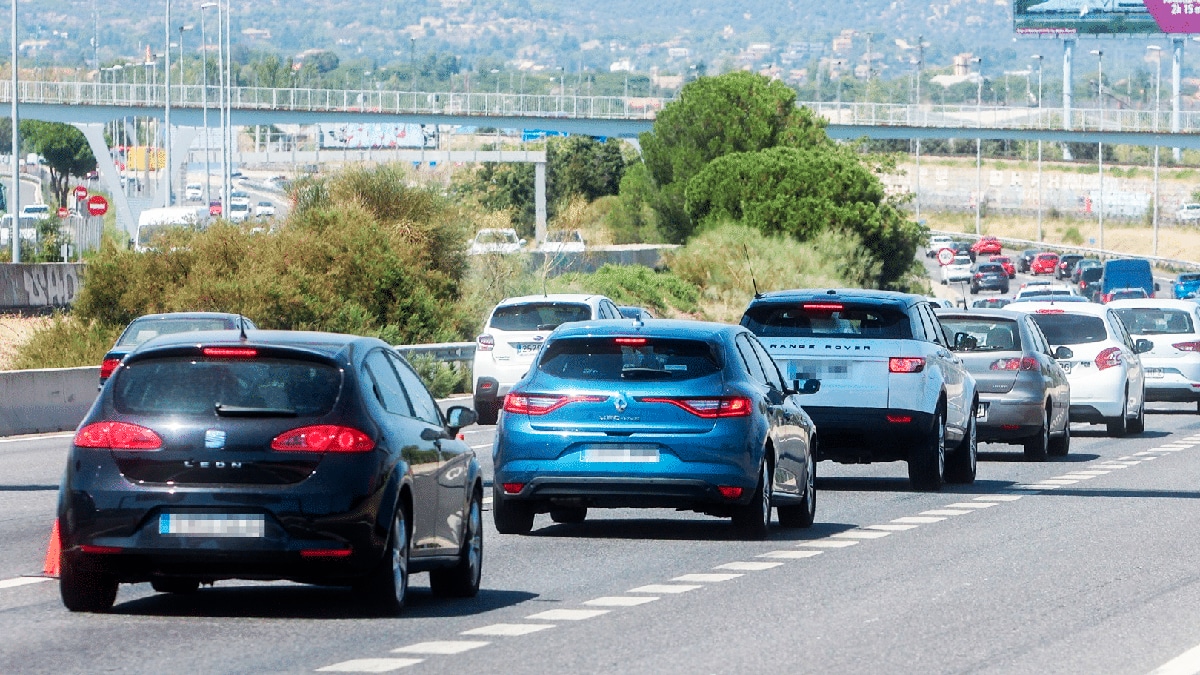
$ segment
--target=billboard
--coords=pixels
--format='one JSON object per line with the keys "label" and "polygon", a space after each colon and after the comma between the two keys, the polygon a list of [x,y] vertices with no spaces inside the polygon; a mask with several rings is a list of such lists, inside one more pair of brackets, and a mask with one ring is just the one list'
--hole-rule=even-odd
{"label": "billboard", "polygon": [[438,147],[437,126],[429,125],[389,123],[347,123],[335,124],[324,123],[319,124],[320,148],[353,149],[434,149]]}
{"label": "billboard", "polygon": [[[1193,0],[1014,0],[1014,30],[1019,35],[1042,35],[1055,36],[1156,35],[1165,32],[1147,6],[1152,3],[1161,4],[1170,12],[1172,7],[1181,8],[1186,4],[1190,10]],[[1195,5],[1200,11],[1200,0]]]}

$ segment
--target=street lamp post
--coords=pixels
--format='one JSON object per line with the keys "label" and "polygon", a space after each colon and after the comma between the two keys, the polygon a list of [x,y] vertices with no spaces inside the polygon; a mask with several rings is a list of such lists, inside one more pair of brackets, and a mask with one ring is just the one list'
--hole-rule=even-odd
{"label": "street lamp post", "polygon": [[[977,236],[981,234],[981,204],[983,197],[982,191],[981,168],[981,138],[976,138],[977,152],[977,187],[975,217],[975,232]],[[976,57],[971,60],[978,64],[977,113],[977,127],[981,126],[981,107],[983,76],[982,75],[982,57]]]}
{"label": "street lamp post", "polygon": [[168,207],[173,206],[172,193],[172,159],[171,126],[171,77],[170,48],[171,0],[166,0],[164,60],[165,58],[165,99],[164,122],[165,176],[165,196],[164,205]]}
{"label": "street lamp post", "polygon": [[[915,142],[916,165],[915,188],[915,208],[916,218],[919,224],[921,218],[921,200],[920,178],[921,168],[920,164],[921,154],[921,139],[917,138]],[[916,66],[915,100],[917,112],[919,111],[920,101],[920,90],[923,61],[923,36],[918,36],[917,44],[918,50],[918,56]]]}
{"label": "street lamp post", "polygon": [[210,133],[208,121],[208,106],[207,95],[208,87],[207,50],[208,46],[205,29],[205,15],[207,10],[218,6],[217,2],[205,2],[200,7],[202,54],[202,125],[204,129],[205,177],[205,194],[204,199],[206,206],[211,203],[211,171],[210,162],[211,158],[210,139]]}
{"label": "street lamp post", "polygon": [[[1159,207],[1159,158],[1160,148],[1156,139],[1153,158],[1154,162],[1153,178],[1154,182],[1152,210],[1152,228],[1153,234],[1152,255],[1157,256],[1158,251]],[[1151,45],[1146,48],[1154,53],[1156,62],[1156,88],[1153,130],[1157,134],[1159,128],[1161,69],[1161,46]]]}
{"label": "street lamp post", "polygon": [[[1103,182],[1103,144],[1101,141],[1098,145],[1098,158],[1099,178],[1098,205],[1099,248],[1103,257],[1104,245],[1104,205]],[[1090,50],[1090,53],[1098,57],[1098,89],[1100,122],[1099,127],[1103,130],[1104,118],[1104,108],[1102,66],[1103,50]]]}
{"label": "street lamp post", "polygon": [[11,125],[11,166],[12,176],[11,193],[9,197],[9,210],[12,216],[11,225],[11,262],[15,264],[20,262],[19,225],[20,204],[19,185],[20,168],[19,163],[19,127],[18,102],[19,98],[18,79],[18,0],[12,0],[11,15],[11,50],[10,59],[12,92],[10,113]]}
{"label": "street lamp post", "polygon": [[[1037,145],[1038,195],[1037,220],[1037,241],[1042,241],[1043,237],[1042,223],[1043,211],[1042,161],[1043,145],[1043,141],[1039,138]],[[1040,110],[1042,106],[1042,66],[1044,57],[1040,54],[1036,54],[1031,57],[1037,60],[1038,64],[1038,85],[1037,106],[1039,110],[1039,123],[1041,122],[1040,115]]]}

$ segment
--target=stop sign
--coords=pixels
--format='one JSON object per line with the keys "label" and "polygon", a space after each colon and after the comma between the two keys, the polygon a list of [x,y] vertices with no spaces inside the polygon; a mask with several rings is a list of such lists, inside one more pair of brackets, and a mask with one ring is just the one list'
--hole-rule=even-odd
{"label": "stop sign", "polygon": [[67,218],[69,215],[69,210],[65,207],[59,207],[57,210],[57,216],[60,218]]}
{"label": "stop sign", "polygon": [[73,194],[77,200],[81,200],[85,199],[88,195],[88,191],[85,186],[79,185],[74,188]]}
{"label": "stop sign", "polygon": [[106,214],[108,209],[108,202],[102,195],[93,195],[87,199],[87,209],[89,214],[93,216],[102,216]]}

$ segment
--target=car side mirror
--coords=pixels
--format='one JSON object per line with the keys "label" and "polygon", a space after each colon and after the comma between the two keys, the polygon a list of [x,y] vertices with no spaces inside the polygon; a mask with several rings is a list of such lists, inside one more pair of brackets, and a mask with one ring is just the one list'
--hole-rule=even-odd
{"label": "car side mirror", "polygon": [[964,332],[957,332],[954,337],[954,351],[971,351],[977,348],[979,339]]}
{"label": "car side mirror", "polygon": [[1135,353],[1140,354],[1146,353],[1150,351],[1154,348],[1154,344],[1152,341],[1143,338],[1135,341]]}
{"label": "car side mirror", "polygon": [[1053,355],[1055,359],[1062,360],[1073,358],[1073,351],[1065,346],[1058,346],[1055,350]]}
{"label": "car side mirror", "polygon": [[793,382],[793,388],[797,394],[815,394],[820,390],[821,384],[819,379],[807,379],[802,381],[796,378]]}
{"label": "car side mirror", "polygon": [[452,436],[457,434],[459,430],[466,426],[476,423],[478,417],[476,411],[464,406],[452,406],[447,411],[447,422],[446,426],[447,430]]}

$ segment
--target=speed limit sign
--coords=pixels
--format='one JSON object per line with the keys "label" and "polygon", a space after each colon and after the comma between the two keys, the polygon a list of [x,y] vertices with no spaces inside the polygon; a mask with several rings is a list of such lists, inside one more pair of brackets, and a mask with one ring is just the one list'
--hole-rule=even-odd
{"label": "speed limit sign", "polygon": [[937,254],[937,259],[940,264],[944,266],[952,263],[955,257],[956,251],[950,248],[941,248]]}

